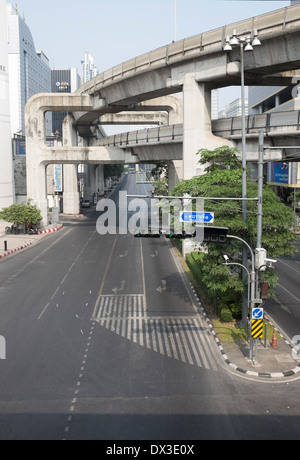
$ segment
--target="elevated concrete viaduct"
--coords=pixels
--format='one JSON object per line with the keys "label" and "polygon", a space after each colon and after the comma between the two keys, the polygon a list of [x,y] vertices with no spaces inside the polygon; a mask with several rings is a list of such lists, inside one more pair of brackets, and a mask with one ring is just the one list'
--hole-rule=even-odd
{"label": "elevated concrete viaduct", "polygon": [[[246,117],[247,162],[257,162],[258,158],[258,143],[259,131],[264,131],[265,161],[300,161],[300,110],[289,112],[276,112]],[[158,161],[161,159],[165,161],[180,159],[182,148],[184,129],[183,124],[176,124],[178,125],[133,131],[129,132],[107,137],[96,142],[99,146],[114,147],[119,147],[125,150],[131,149],[132,154],[137,158],[137,162]],[[225,140],[229,140],[237,148],[241,151],[242,127],[242,122],[241,117],[226,118],[212,121],[212,132]],[[295,150],[294,146],[298,146],[299,148]]]}
{"label": "elevated concrete viaduct", "polygon": [[[196,152],[203,147],[212,149],[221,145],[238,145],[238,139],[211,126],[211,89],[232,85],[240,85],[240,58],[238,49],[225,54],[223,47],[227,36],[236,30],[238,36],[247,36],[252,34],[253,29],[257,29],[262,45],[249,54],[245,53],[245,84],[258,85],[291,85],[295,73],[300,75],[300,5],[297,4],[286,8],[195,36],[158,49],[117,66],[85,84],[74,94],[61,96],[54,94],[34,96],[26,106],[27,166],[28,197],[33,199],[39,205],[46,221],[47,204],[44,173],[46,164],[57,162],[65,164],[92,163],[132,163],[158,161],[182,161],[182,174],[179,166],[174,167],[178,176],[187,179],[204,172],[198,163]],[[118,118],[124,120],[133,112],[156,112],[158,108],[158,114],[152,113],[153,121],[161,113],[167,113],[169,126],[162,126],[156,134],[147,129],[147,136],[142,143],[142,133],[135,133],[135,145],[128,145],[132,133],[125,134],[120,143],[115,140],[113,144],[100,139],[98,125]],[[49,110],[69,112],[64,128],[63,143],[60,148],[48,149],[44,141],[44,113]],[[178,110],[180,100],[173,97],[177,93],[182,93],[182,111]],[[77,147],[78,134],[84,138],[84,147]],[[70,199],[77,196],[71,181]],[[251,157],[251,145],[247,151]],[[174,109],[175,99],[178,107]]]}

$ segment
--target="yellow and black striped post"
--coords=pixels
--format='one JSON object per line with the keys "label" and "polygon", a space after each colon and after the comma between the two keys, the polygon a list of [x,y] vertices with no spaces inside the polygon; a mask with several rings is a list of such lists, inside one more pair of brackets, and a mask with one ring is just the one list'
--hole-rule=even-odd
{"label": "yellow and black striped post", "polygon": [[263,336],[263,320],[252,320],[251,335],[252,338],[262,338]]}

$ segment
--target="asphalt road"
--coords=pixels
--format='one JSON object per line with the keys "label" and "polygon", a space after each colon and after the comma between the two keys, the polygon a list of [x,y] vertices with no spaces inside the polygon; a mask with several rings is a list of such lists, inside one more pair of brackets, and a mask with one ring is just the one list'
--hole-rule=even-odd
{"label": "asphalt road", "polygon": [[[300,399],[299,380],[259,382],[233,374],[225,364],[209,332],[209,326],[197,311],[197,301],[181,268],[174,250],[166,239],[137,239],[129,235],[99,235],[96,230],[97,212],[88,209],[86,221],[65,225],[61,232],[51,235],[37,245],[0,262],[0,335],[5,337],[7,345],[7,360],[0,360],[0,440],[7,440],[82,440],[168,440],[181,441],[209,439],[300,439]],[[145,186],[136,185],[133,174],[123,185],[130,194],[145,193]]]}
{"label": "asphalt road", "polygon": [[285,335],[291,340],[297,336],[300,340],[300,282],[300,242],[296,242],[296,246],[298,250],[297,254],[292,258],[283,258],[279,259],[276,265],[276,269],[279,279],[279,284],[275,291],[275,295],[274,298],[267,301],[265,308],[267,312],[277,324],[285,333]]}

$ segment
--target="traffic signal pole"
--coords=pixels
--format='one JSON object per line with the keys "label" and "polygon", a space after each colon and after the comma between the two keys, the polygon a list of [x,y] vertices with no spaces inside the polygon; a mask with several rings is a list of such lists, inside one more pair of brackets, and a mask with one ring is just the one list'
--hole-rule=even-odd
{"label": "traffic signal pole", "polygon": [[[263,165],[264,143],[264,135],[263,131],[259,131],[259,140],[258,163],[258,198],[257,221],[257,248],[262,248],[262,229],[263,207]],[[260,295],[259,290],[259,280],[260,270],[257,271],[256,288],[257,289],[256,296]]]}
{"label": "traffic signal pole", "polygon": [[[255,303],[258,303],[256,298],[256,290],[255,288],[256,284],[255,279],[256,281],[255,264],[255,257],[253,251],[247,242],[239,237],[231,235],[227,235],[227,238],[235,239],[241,241],[248,249],[250,253],[251,257],[251,263],[250,284],[250,307],[253,308],[255,307]],[[244,320],[247,324],[248,320],[248,306],[247,309],[247,313],[246,318],[242,318],[242,322]]]}

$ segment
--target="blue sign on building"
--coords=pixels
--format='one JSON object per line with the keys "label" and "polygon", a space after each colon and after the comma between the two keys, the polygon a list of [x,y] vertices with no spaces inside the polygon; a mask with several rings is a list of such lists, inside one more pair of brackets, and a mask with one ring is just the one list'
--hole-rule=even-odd
{"label": "blue sign on building", "polygon": [[55,165],[54,172],[55,190],[55,192],[62,192],[63,190],[63,165]]}
{"label": "blue sign on building", "polygon": [[271,177],[271,182],[275,183],[288,185],[289,183],[289,166],[287,163],[281,162],[273,162],[272,164]]}

